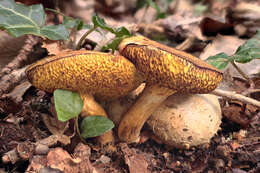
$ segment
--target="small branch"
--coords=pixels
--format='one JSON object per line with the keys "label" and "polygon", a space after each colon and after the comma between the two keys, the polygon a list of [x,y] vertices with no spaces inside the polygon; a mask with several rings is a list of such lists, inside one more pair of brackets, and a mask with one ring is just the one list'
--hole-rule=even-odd
{"label": "small branch", "polygon": [[234,62],[235,61],[231,61],[231,63],[233,66],[239,73],[240,74],[247,80],[250,85],[250,88],[255,88],[255,86],[254,82],[250,79],[248,75],[243,72]]}
{"label": "small branch", "polygon": [[175,47],[176,49],[184,51],[185,50],[186,50],[191,47],[194,41],[195,41],[195,37],[193,36],[191,37],[189,37],[183,42],[179,45]]}
{"label": "small branch", "polygon": [[76,50],[79,50],[80,49],[83,42],[87,36],[97,28],[98,27],[93,27],[93,28],[87,31],[81,38],[78,43],[76,47]]}
{"label": "small branch", "polygon": [[1,70],[0,74],[0,78],[1,78],[5,75],[11,73],[12,71],[21,67],[25,65],[28,60],[28,55],[37,50],[34,50],[34,46],[36,46],[39,42],[40,44],[41,39],[40,37],[32,36],[33,35],[28,35],[25,42],[24,46],[21,49],[16,57],[8,64],[3,68]]}
{"label": "small branch", "polygon": [[238,94],[233,91],[234,92],[230,91],[226,91],[219,89],[215,89],[217,90],[212,91],[212,94],[220,96],[226,97],[230,99],[235,99],[240,101],[244,103],[253,105],[259,108],[260,108],[260,102],[254,99],[244,96],[240,94]]}
{"label": "small branch", "polygon": [[25,71],[27,67],[26,65],[25,67],[24,67],[20,69],[14,70],[9,74],[6,75],[1,78],[0,83],[0,96],[1,96],[5,93],[7,93],[13,88],[20,82],[21,82],[21,80],[25,78],[26,74],[25,76]]}
{"label": "small branch", "polygon": [[[54,9],[49,8],[45,8],[45,10],[50,11],[54,13],[58,14],[64,17],[66,16],[66,15],[59,11]],[[73,19],[72,17],[68,16],[67,15],[68,18]]]}

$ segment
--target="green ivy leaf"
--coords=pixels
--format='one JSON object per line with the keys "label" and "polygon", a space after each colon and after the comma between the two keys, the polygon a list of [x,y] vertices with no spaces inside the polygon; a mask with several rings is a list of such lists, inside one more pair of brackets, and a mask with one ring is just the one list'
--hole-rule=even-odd
{"label": "green ivy leaf", "polygon": [[130,36],[132,35],[130,33],[125,27],[121,27],[117,29],[116,28],[115,33],[116,37]]}
{"label": "green ivy leaf", "polygon": [[249,62],[254,59],[260,59],[260,39],[257,39],[257,34],[256,37],[252,38],[248,40],[242,45],[238,48],[235,54],[233,55],[234,61],[241,63],[245,63]]}
{"label": "green ivy leaf", "polygon": [[92,21],[94,25],[95,28],[99,27],[116,35],[116,37],[121,37],[126,35],[130,36],[131,35],[129,31],[124,27],[121,27],[117,29],[115,29],[112,27],[106,24],[105,20],[102,18],[101,18],[97,15],[93,15],[92,17]]}
{"label": "green ivy leaf", "polygon": [[67,29],[75,28],[76,30],[80,30],[82,29],[84,25],[83,21],[79,19],[75,19],[67,16],[63,16],[63,23]]}
{"label": "green ivy leaf", "polygon": [[107,50],[111,49],[113,53],[118,47],[118,46],[122,40],[130,36],[121,36],[123,37],[118,37],[114,39],[111,43],[109,43],[101,48],[101,52],[102,50],[103,52]]}
{"label": "green ivy leaf", "polygon": [[99,16],[95,14],[95,15],[92,16],[92,21],[94,25],[95,28],[99,27],[112,33],[115,33],[114,29],[106,24],[106,23],[104,19],[99,17]]}
{"label": "green ivy leaf", "polygon": [[112,121],[102,116],[89,116],[85,118],[84,119],[81,124],[81,131],[82,131],[81,135],[83,138],[87,138],[99,136],[106,132],[110,130],[114,127],[114,125]]}
{"label": "green ivy leaf", "polygon": [[78,93],[73,92],[71,91],[58,89],[54,91],[54,99],[55,107],[58,119],[59,120],[64,122],[79,115],[82,110],[83,104],[83,102],[81,98]]}
{"label": "green ivy leaf", "polygon": [[248,40],[236,50],[235,54],[231,56],[229,56],[224,53],[220,53],[214,56],[209,57],[207,60],[208,63],[216,67],[216,68],[223,69],[227,66],[229,62],[234,61],[240,63],[246,63],[251,61],[252,60],[256,59],[260,59],[260,30],[258,30],[257,34],[252,38]]}
{"label": "green ivy leaf", "polygon": [[64,25],[60,24],[61,25],[55,25],[43,26],[40,31],[41,36],[43,36],[51,39],[52,40],[67,40],[67,39],[69,36],[69,34]]}
{"label": "green ivy leaf", "polygon": [[[45,20],[45,13],[43,8],[42,5],[38,5],[26,6],[22,4],[16,4],[14,0],[0,0],[0,27],[7,30],[8,33],[13,36],[18,37],[22,35],[29,34],[46,37],[49,39],[54,40],[64,40],[68,39],[69,34],[65,27],[57,26],[59,27],[49,26],[44,26]],[[46,34],[49,30],[51,32],[47,34]],[[59,32],[60,34],[56,33]]]}
{"label": "green ivy leaf", "polygon": [[206,61],[213,66],[219,69],[223,69],[228,65],[231,60],[230,58],[229,60],[229,56],[224,53],[221,53],[217,54],[218,55],[208,57]]}
{"label": "green ivy leaf", "polygon": [[99,27],[114,34],[115,34],[116,38],[110,43],[102,47],[101,51],[106,51],[104,50],[112,49],[112,52],[114,52],[117,48],[119,44],[122,40],[123,39],[132,35],[131,34],[125,27],[116,28],[111,27],[106,24],[104,19],[99,17],[98,15],[93,15],[92,17],[92,21],[94,25],[94,28],[98,28]]}

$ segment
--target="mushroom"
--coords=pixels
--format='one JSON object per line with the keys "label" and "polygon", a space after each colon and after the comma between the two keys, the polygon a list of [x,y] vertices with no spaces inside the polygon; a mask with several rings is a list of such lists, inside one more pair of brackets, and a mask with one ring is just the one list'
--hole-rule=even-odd
{"label": "mushroom", "polygon": [[[160,142],[176,148],[182,148],[187,149],[190,147],[209,143],[211,138],[215,135],[220,128],[221,120],[221,110],[219,102],[217,96],[210,94],[180,94],[176,93],[168,97],[152,114],[147,121],[147,127],[151,129],[156,137],[155,140]],[[141,92],[145,85],[140,85],[138,88],[126,96],[108,103],[106,106],[106,110],[109,115],[110,119],[118,126],[121,118],[124,114],[134,103],[136,99]]]}
{"label": "mushroom", "polygon": [[150,40],[142,36],[136,36],[127,38],[122,41],[119,46],[119,53],[124,56],[132,62],[144,77],[146,83],[146,87],[136,102],[127,112],[123,117],[118,128],[118,135],[121,140],[129,143],[136,142],[139,140],[140,131],[143,125],[155,110],[168,96],[178,92],[179,93],[208,93],[215,89],[218,86],[222,79],[222,72],[216,69],[205,62],[189,54],[169,47]]}
{"label": "mushroom", "polygon": [[220,127],[221,121],[221,110],[219,102],[217,96],[210,94],[175,94],[168,97],[156,110],[147,121],[148,125],[153,132],[163,143],[176,148],[183,148],[187,149],[193,146],[209,143],[211,138],[216,134]]}
{"label": "mushroom", "polygon": [[[57,89],[64,89],[79,92],[84,102],[83,110],[83,114],[88,115],[101,115],[107,117],[106,113],[100,105],[96,102],[94,98],[101,100],[112,100],[123,96],[136,88],[143,80],[133,64],[128,60],[122,56],[117,56],[110,54],[91,51],[71,51],[69,52],[63,52],[55,56],[50,56],[37,62],[26,69],[27,78],[35,87],[50,93]],[[100,141],[101,145],[114,141],[113,140],[112,132],[110,131],[101,136]]]}

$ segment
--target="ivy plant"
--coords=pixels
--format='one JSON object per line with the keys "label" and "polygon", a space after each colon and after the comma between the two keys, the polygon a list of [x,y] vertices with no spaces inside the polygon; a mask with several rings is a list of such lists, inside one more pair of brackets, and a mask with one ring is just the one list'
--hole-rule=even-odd
{"label": "ivy plant", "polygon": [[[82,20],[69,17],[63,14],[56,10],[50,9],[45,9],[59,14],[63,16],[63,23],[56,25],[45,25],[45,21],[46,15],[43,7],[41,4],[26,6],[22,4],[18,4],[13,0],[0,0],[0,28],[7,31],[11,36],[18,37],[23,35],[30,34],[38,36],[52,40],[69,40],[69,32],[73,29],[77,31],[86,28],[90,30],[94,27],[95,31],[98,27],[102,29],[106,30],[116,35],[116,39],[115,43],[111,43],[105,47],[108,49],[114,49],[118,46],[114,45],[119,43],[117,40],[130,35],[129,31],[125,27],[118,28],[114,28],[107,25],[104,20],[96,15],[92,17],[93,26],[84,24]],[[64,122],[74,118],[77,120],[76,123],[78,123],[78,118],[83,106],[83,102],[81,98],[78,93],[73,92],[59,89],[54,91],[54,101],[58,119],[59,120]],[[112,129],[114,125],[112,121],[104,117],[96,115],[96,116],[88,117],[84,118],[80,125],[82,132],[81,136],[86,137],[84,138],[98,136]]]}
{"label": "ivy plant", "polygon": [[[74,118],[77,120],[79,115],[82,110],[83,106],[83,102],[79,94],[78,93],[66,90],[64,90],[58,89],[54,91],[54,99],[55,107],[58,119],[59,120],[64,122]],[[112,121],[102,116],[89,116],[83,119],[80,126],[81,128],[81,136],[85,138],[94,137],[99,136],[106,132],[110,130],[114,127],[114,125]]]}
{"label": "ivy plant", "polygon": [[0,3],[0,26],[1,28],[6,30],[10,35],[17,37],[27,34],[30,34],[35,35],[53,40],[67,40],[69,36],[69,33],[66,28],[64,24],[54,25],[45,25],[45,20],[46,16],[42,5],[40,4],[36,5],[26,6],[22,4],[17,4],[12,0],[1,0]]}
{"label": "ivy plant", "polygon": [[214,56],[211,56],[207,58],[207,62],[212,65],[219,69],[223,69],[226,68],[229,63],[237,62],[238,63],[246,63],[251,61],[255,59],[260,59],[260,31],[259,29],[255,36],[245,42],[243,45],[239,46],[235,53],[233,55],[229,56],[228,55],[224,53],[220,53]]}

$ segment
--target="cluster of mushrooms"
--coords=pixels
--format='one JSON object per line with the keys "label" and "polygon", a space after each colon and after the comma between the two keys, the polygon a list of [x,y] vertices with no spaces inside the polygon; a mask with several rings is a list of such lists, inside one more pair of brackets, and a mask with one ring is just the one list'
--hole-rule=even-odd
{"label": "cluster of mushrooms", "polygon": [[[124,98],[137,88],[144,82],[145,86],[134,100],[122,109],[119,116],[118,135],[119,139],[129,143],[138,142],[141,130],[144,124],[148,119],[148,124],[156,135],[167,144],[179,147],[192,146],[207,142],[215,134],[219,127],[221,116],[218,100],[215,96],[206,95],[217,87],[220,83],[222,79],[222,72],[209,65],[203,61],[189,54],[169,47],[148,39],[142,36],[133,36],[122,41],[119,46],[119,55],[114,55],[107,53],[92,51],[73,51],[61,53],[54,56],[50,56],[39,61],[27,68],[26,72],[28,79],[35,87],[48,92],[52,92],[56,89],[64,89],[78,92],[84,101],[82,116],[101,115],[109,118],[113,111],[106,111],[99,103],[104,101],[115,104],[115,100]],[[106,144],[114,140],[112,130],[100,136],[99,140],[101,144]],[[180,143],[172,142],[172,138],[175,138],[179,136]],[[109,106],[109,110],[115,110],[118,106],[113,107]],[[206,132],[209,137],[199,136]],[[190,114],[182,110],[190,110]],[[196,136],[202,140],[199,142]],[[204,124],[205,128],[200,129]],[[197,95],[195,94],[205,94],[205,95]],[[192,127],[187,124],[193,124]],[[166,110],[171,113],[167,114]],[[193,105],[196,109],[192,109]],[[184,120],[182,123],[180,119]],[[210,130],[206,128],[215,129]]]}

